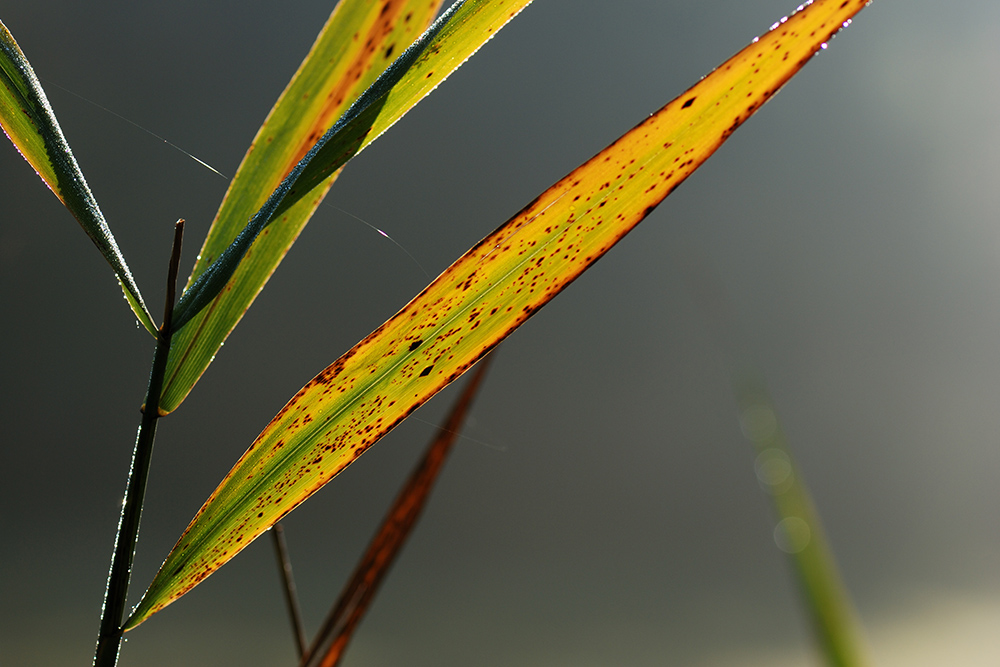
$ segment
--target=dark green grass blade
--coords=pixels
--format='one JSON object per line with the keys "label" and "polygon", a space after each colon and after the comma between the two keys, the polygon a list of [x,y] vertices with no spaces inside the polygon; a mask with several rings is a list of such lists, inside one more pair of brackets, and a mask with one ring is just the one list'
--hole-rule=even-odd
{"label": "dark green grass blade", "polygon": [[125,260],[64,136],[50,104],[31,66],[6,26],[0,21],[0,124],[7,136],[44,182],[74,216],[111,266],[129,304],[138,319],[151,334],[156,336],[156,328]]}

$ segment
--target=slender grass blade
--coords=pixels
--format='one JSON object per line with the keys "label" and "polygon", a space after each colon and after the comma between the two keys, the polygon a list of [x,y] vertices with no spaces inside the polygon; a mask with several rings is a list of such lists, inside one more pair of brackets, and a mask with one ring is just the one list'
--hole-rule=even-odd
{"label": "slender grass blade", "polygon": [[0,124],[7,136],[44,182],[74,216],[111,266],[131,308],[142,325],[155,337],[156,328],[128,266],[67,142],[49,102],[30,64],[6,26],[0,21]]}

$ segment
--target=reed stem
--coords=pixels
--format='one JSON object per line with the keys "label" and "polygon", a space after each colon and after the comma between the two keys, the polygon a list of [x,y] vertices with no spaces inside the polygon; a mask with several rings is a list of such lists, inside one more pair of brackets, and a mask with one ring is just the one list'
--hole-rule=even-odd
{"label": "reed stem", "polygon": [[159,328],[145,401],[142,408],[142,417],[137,436],[116,538],[108,580],[94,662],[94,667],[116,667],[123,632],[121,628],[128,590],[158,418],[159,401],[170,348],[171,334],[171,322],[176,294],[176,284],[183,233],[184,219],[176,223],[168,274],[163,323]]}

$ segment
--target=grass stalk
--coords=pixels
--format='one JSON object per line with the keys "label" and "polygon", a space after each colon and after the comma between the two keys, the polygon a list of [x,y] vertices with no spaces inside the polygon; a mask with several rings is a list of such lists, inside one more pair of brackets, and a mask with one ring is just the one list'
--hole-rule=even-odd
{"label": "grass stalk", "polygon": [[184,220],[178,220],[175,226],[172,250],[169,265],[163,322],[158,332],[146,397],[142,410],[142,417],[137,436],[116,538],[108,580],[94,662],[94,667],[114,667],[117,663],[123,632],[121,628],[139,527],[158,418],[159,401],[171,342],[171,322],[176,295],[176,286],[184,224]]}
{"label": "grass stalk", "polygon": [[290,618],[299,658],[301,660],[308,648],[307,641],[303,625],[300,606],[298,601],[296,589],[282,523],[275,523],[269,532],[271,533],[282,582],[284,595]]}

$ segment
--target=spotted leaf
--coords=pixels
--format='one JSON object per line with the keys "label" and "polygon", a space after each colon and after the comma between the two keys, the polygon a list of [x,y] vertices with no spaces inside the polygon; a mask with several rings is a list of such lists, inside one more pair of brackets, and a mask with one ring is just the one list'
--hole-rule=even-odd
{"label": "spotted leaf", "polygon": [[598,259],[635,226],[788,81],[868,0],[817,0],[775,26],[695,85],[543,193],[514,217],[472,248],[398,313],[309,382],[276,415],[201,508],[164,563],[127,625],[130,629],[191,589],[326,483],[438,391],[457,378]]}

